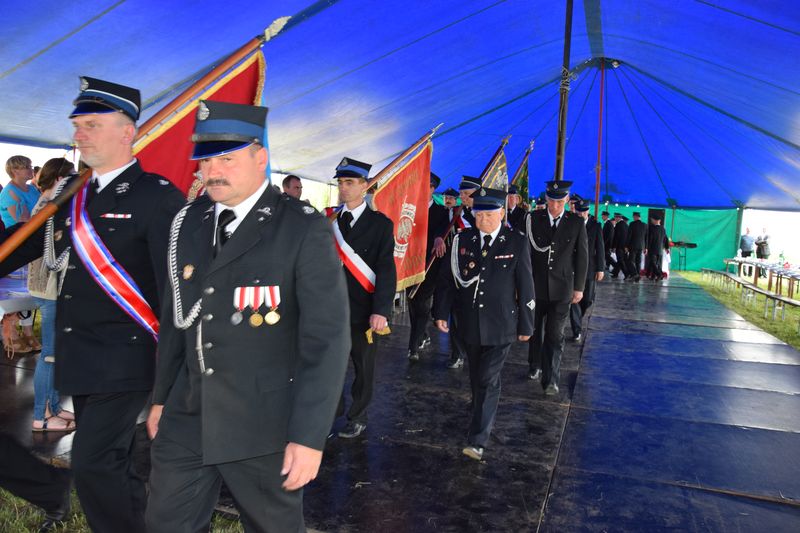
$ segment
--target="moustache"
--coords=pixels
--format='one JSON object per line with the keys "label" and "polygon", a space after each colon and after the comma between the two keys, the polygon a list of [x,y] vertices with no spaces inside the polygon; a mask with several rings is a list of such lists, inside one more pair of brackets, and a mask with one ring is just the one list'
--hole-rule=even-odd
{"label": "moustache", "polygon": [[210,179],[206,180],[205,185],[205,187],[218,186],[222,185],[226,185],[226,186],[230,185],[228,181],[226,179],[222,178],[217,178],[215,179]]}

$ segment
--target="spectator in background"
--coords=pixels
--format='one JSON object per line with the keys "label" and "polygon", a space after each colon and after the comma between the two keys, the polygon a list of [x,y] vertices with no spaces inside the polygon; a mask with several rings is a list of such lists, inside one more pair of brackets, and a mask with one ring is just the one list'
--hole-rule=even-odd
{"label": "spectator in background", "polygon": [[[31,160],[27,157],[20,155],[14,155],[6,161],[6,171],[10,178],[10,181],[0,194],[0,218],[6,228],[19,223],[28,221],[31,215],[31,211],[39,198],[39,192],[36,187],[28,183],[33,177],[33,169]],[[9,338],[4,340],[6,344],[6,350],[11,353],[27,353],[40,350],[43,346],[33,335],[33,317],[32,312],[28,312],[29,317],[21,319],[22,334],[21,338],[16,331],[16,327],[13,327]],[[25,269],[20,269],[20,276],[26,276]]]}
{"label": "spectator in background", "polygon": [[287,194],[287,195],[299,200],[301,199],[302,191],[303,188],[301,180],[298,176],[292,175],[288,175],[283,179],[282,185],[283,193]]}
{"label": "spectator in background", "polygon": [[[61,408],[59,393],[55,388],[53,371],[55,356],[55,316],[59,282],[59,273],[49,271],[45,265],[43,259],[39,258],[29,264],[28,279],[28,291],[34,299],[41,313],[42,350],[36,365],[34,376],[34,412],[32,426],[32,431],[71,431],[75,429],[74,414]],[[46,162],[37,177],[37,182],[42,194],[30,214],[37,214],[53,197],[59,181],[74,172],[74,165],[63,158],[53,158]],[[54,262],[55,258],[50,249],[51,255],[50,261]]]}
{"label": "spectator in background", "polygon": [[[762,228],[762,232],[755,240],[756,250],[756,257],[760,259],[768,259],[771,254],[769,243],[769,236],[766,228]],[[761,277],[766,277],[766,272],[764,269],[760,269],[760,273]]]}
{"label": "spectator in background", "polygon": [[[746,258],[751,257],[755,249],[755,238],[750,233],[750,228],[747,227],[744,234],[741,235],[740,240],[739,247],[741,251],[741,257]],[[743,273],[748,276],[751,276],[753,270],[751,265],[747,267],[743,267]]]}

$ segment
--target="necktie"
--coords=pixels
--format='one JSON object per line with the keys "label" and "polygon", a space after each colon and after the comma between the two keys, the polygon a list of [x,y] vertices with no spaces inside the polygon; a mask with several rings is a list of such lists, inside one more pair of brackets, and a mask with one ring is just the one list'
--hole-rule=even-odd
{"label": "necktie", "polygon": [[560,218],[560,215],[559,217],[555,217],[553,220],[552,226],[552,230],[555,231],[557,228],[558,222]]}
{"label": "necktie", "polygon": [[488,253],[491,243],[492,238],[491,235],[485,235],[483,238],[484,243],[481,252],[482,257],[486,257]]}
{"label": "necktie", "polygon": [[237,217],[232,209],[225,209],[219,215],[215,232],[214,258],[221,252],[222,248],[229,238],[231,236],[224,229]]}
{"label": "necktie", "polygon": [[99,181],[94,176],[90,181],[89,186],[87,190],[86,196],[86,200],[85,204],[88,206],[94,197],[96,196],[99,191]]}
{"label": "necktie", "polygon": [[346,237],[351,229],[351,223],[353,219],[353,214],[349,211],[345,211],[338,216],[337,223],[339,224],[339,228],[343,236]]}

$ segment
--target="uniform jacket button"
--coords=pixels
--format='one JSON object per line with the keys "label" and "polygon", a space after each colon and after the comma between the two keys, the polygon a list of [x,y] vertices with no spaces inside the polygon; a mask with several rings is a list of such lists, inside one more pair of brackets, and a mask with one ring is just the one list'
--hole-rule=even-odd
{"label": "uniform jacket button", "polygon": [[207,342],[202,346],[206,349],[212,349],[214,345],[210,342]]}
{"label": "uniform jacket button", "polygon": [[207,368],[204,373],[205,373],[205,375],[209,376],[213,375],[214,371],[214,369],[212,368]]}
{"label": "uniform jacket button", "polygon": [[210,314],[206,314],[203,316],[203,320],[207,322],[212,320],[213,318],[213,314],[208,313]]}
{"label": "uniform jacket button", "polygon": [[484,306],[484,304],[479,304],[479,308],[483,308]]}
{"label": "uniform jacket button", "polygon": [[203,292],[207,295],[210,295],[214,293],[214,287],[206,287]]}
{"label": "uniform jacket button", "polygon": [[64,299],[68,299],[67,300],[72,298],[72,295],[68,294],[64,294],[63,297]]}
{"label": "uniform jacket button", "polygon": [[130,340],[135,341],[139,338],[135,335],[134,335],[130,337]]}
{"label": "uniform jacket button", "polygon": [[73,270],[77,267],[73,264],[69,264],[67,268],[69,270]]}
{"label": "uniform jacket button", "polygon": [[64,329],[63,327],[63,332],[68,333],[69,333],[73,330],[72,329],[71,327],[65,327]]}

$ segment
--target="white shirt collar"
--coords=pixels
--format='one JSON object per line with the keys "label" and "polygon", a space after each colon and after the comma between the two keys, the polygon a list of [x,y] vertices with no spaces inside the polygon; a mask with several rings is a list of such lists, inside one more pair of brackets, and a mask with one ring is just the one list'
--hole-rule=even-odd
{"label": "white shirt collar", "polygon": [[97,193],[101,191],[115,179],[131,166],[138,161],[134,157],[130,162],[123,166],[106,173],[102,175],[98,175],[94,170],[92,178],[98,183]]}
{"label": "white shirt collar", "polygon": [[246,216],[251,210],[269,185],[269,181],[265,179],[261,186],[251,195],[235,207],[228,207],[220,203],[215,203],[215,226],[221,212],[226,209],[232,209],[236,217],[233,221],[228,224],[225,229],[227,232],[232,234],[238,227]]}
{"label": "white shirt collar", "polygon": [[366,201],[365,201],[355,208],[351,210],[347,207],[346,203],[342,208],[341,212],[350,211],[352,215],[353,219],[351,222],[350,226],[353,227],[358,219],[367,207]]}
{"label": "white shirt collar", "polygon": [[434,201],[432,197],[429,201],[428,207],[430,208],[434,203]]}
{"label": "white shirt collar", "polygon": [[[554,219],[549,210],[550,209],[546,209],[548,216],[551,227],[552,226]],[[564,218],[565,212],[566,211],[562,211],[561,215],[558,218],[558,222],[556,225],[560,224],[560,221]]]}
{"label": "white shirt collar", "polygon": [[483,245],[484,237],[485,235],[489,235],[491,236],[490,245],[491,246],[502,228],[502,223],[496,230],[489,234],[479,231],[481,239],[481,248]]}

